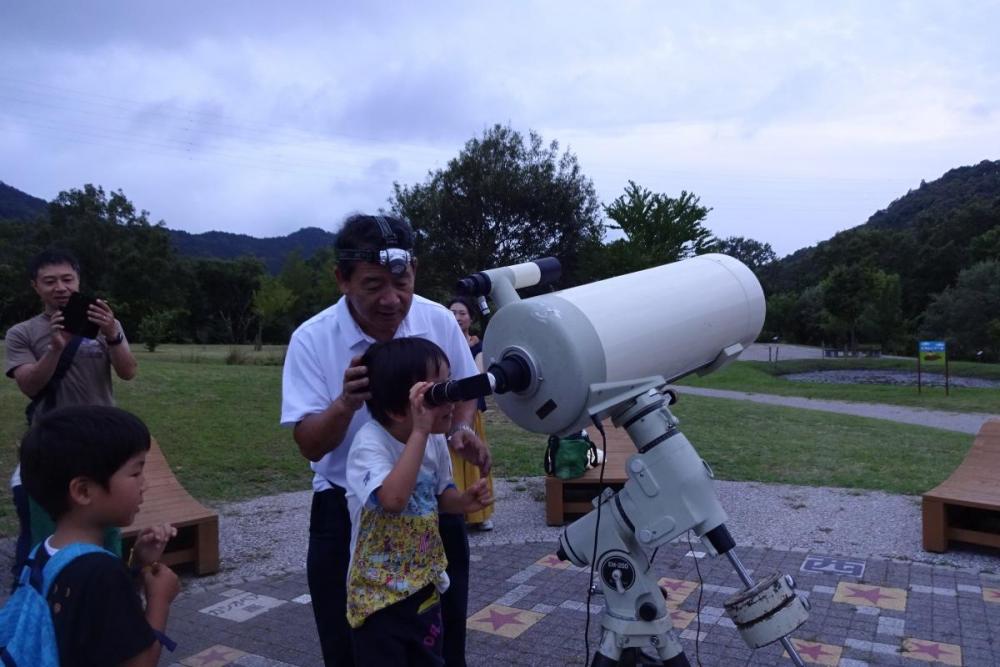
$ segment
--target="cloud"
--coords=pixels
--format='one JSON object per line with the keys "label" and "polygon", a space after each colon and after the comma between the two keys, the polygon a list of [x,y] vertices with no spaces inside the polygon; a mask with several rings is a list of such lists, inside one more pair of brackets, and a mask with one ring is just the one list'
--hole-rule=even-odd
{"label": "cloud", "polygon": [[285,8],[261,1],[200,3],[64,2],[41,1],[7,6],[0,30],[0,178],[39,197],[91,182],[118,189],[173,227],[276,234],[307,224],[328,227],[349,211],[383,207],[394,182],[414,183],[458,153],[464,142],[498,121],[537,131],[574,151],[605,202],[618,195],[628,178],[669,195],[686,188],[714,208],[709,223],[717,233],[758,237],[785,253],[858,223],[909,188],[952,167],[999,156],[988,153],[1000,144],[1000,42],[993,34],[1000,12],[991,2],[803,5],[792,1],[756,6],[736,1],[686,6],[649,2],[530,2],[488,5],[450,0],[422,4],[305,2]]}

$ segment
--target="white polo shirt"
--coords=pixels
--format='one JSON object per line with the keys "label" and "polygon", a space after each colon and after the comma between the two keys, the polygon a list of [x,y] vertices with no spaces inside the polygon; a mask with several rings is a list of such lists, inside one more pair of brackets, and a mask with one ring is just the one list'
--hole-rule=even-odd
{"label": "white polo shirt", "polygon": [[[281,424],[290,428],[307,416],[323,412],[342,393],[344,373],[353,357],[363,354],[375,340],[363,332],[350,314],[346,297],[342,297],[332,306],[322,311],[299,326],[293,334],[287,352],[283,370]],[[461,379],[478,373],[467,342],[452,313],[441,305],[414,294],[409,312],[395,332],[395,337],[421,337],[436,343],[445,353],[449,360],[452,379]],[[356,433],[372,417],[364,405],[353,416],[342,443],[318,461],[310,464],[314,472],[313,489],[317,492],[331,488],[331,483],[346,489],[346,464],[348,451]]]}

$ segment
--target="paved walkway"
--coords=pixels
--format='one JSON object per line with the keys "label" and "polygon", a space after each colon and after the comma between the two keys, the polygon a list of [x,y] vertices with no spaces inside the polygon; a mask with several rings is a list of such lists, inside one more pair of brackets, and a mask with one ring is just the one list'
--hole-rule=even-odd
{"label": "paved walkway", "polygon": [[[812,605],[810,619],[792,637],[806,663],[847,667],[943,664],[975,667],[1000,664],[1000,646],[991,639],[1000,635],[1000,577],[991,573],[871,558],[827,558],[828,554],[792,550],[744,549],[739,555],[758,578],[773,570],[792,574]],[[588,572],[557,561],[551,541],[473,549],[468,628],[468,660],[470,665],[584,665],[584,636]],[[191,585],[175,604],[167,633],[180,643],[175,655],[163,657],[161,665],[272,667],[310,667],[322,665],[303,571],[297,571],[206,590]],[[777,645],[750,653],[723,612],[723,602],[740,585],[726,558],[713,559],[683,542],[661,547],[654,562],[654,571],[668,591],[671,616],[691,663],[716,666],[791,665]],[[601,596],[591,599],[591,651],[597,643],[600,624]]]}
{"label": "paved walkway", "polygon": [[748,401],[759,403],[830,412],[887,420],[966,433],[974,434],[978,432],[983,423],[991,419],[1000,419],[1000,414],[966,413],[939,411],[884,404],[872,404],[843,401],[812,399],[808,398],[682,386],[677,386],[678,394],[685,394]]}

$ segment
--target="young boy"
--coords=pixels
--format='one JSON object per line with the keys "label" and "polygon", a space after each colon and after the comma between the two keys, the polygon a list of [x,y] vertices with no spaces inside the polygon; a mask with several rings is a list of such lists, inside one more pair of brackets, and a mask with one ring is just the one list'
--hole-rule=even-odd
{"label": "young boy", "polygon": [[438,527],[438,511],[461,514],[480,510],[493,502],[483,479],[462,492],[455,489],[445,435],[451,424],[452,404],[428,407],[423,396],[434,383],[448,380],[450,369],[445,353],[435,344],[422,338],[400,338],[370,346],[360,362],[367,368],[371,396],[366,402],[374,420],[362,427],[353,441],[347,463],[347,495],[352,527],[352,557],[348,575],[348,620],[352,628],[355,662],[360,665],[443,665],[441,646],[443,629],[438,594],[447,589],[446,560]]}
{"label": "young boy", "polygon": [[[145,483],[143,468],[151,434],[136,416],[116,408],[100,406],[77,406],[54,410],[39,419],[22,441],[20,453],[22,481],[29,495],[56,520],[55,532],[37,548],[36,556],[44,563],[62,548],[74,543],[102,544],[105,530],[111,526],[125,527],[133,521],[141,503]],[[142,569],[140,575],[147,603],[143,611],[132,576],[122,560],[105,553],[86,554],[71,561],[54,581],[48,597],[62,667],[123,666],[133,667],[157,665],[161,646],[154,631],[163,633],[170,605],[179,591],[178,577],[167,567],[157,563],[168,540],[176,531],[168,525],[144,530],[137,540],[132,558]]]}

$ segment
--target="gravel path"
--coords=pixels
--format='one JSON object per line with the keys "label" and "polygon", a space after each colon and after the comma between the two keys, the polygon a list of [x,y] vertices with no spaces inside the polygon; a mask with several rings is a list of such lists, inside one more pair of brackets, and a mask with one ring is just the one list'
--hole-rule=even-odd
{"label": "gravel path", "polygon": [[830,412],[887,420],[972,434],[976,434],[984,422],[993,419],[1000,419],[1000,414],[946,412],[882,404],[869,404],[844,401],[824,400],[724,390],[680,386],[675,388],[680,395],[686,394],[719,398],[751,401],[759,403]]}
{"label": "gravel path", "polygon": [[[815,554],[891,558],[985,570],[1000,567],[996,551],[961,548],[940,555],[921,550],[920,497],[831,488],[720,481],[715,485],[721,502],[730,517],[728,525],[738,544],[788,550],[804,550]],[[216,576],[197,580],[200,585],[231,582],[304,567],[311,492],[305,491],[265,497],[221,506],[220,543],[223,570]],[[470,546],[557,540],[562,529],[545,525],[543,477],[494,481],[497,498],[493,532],[470,532]]]}

